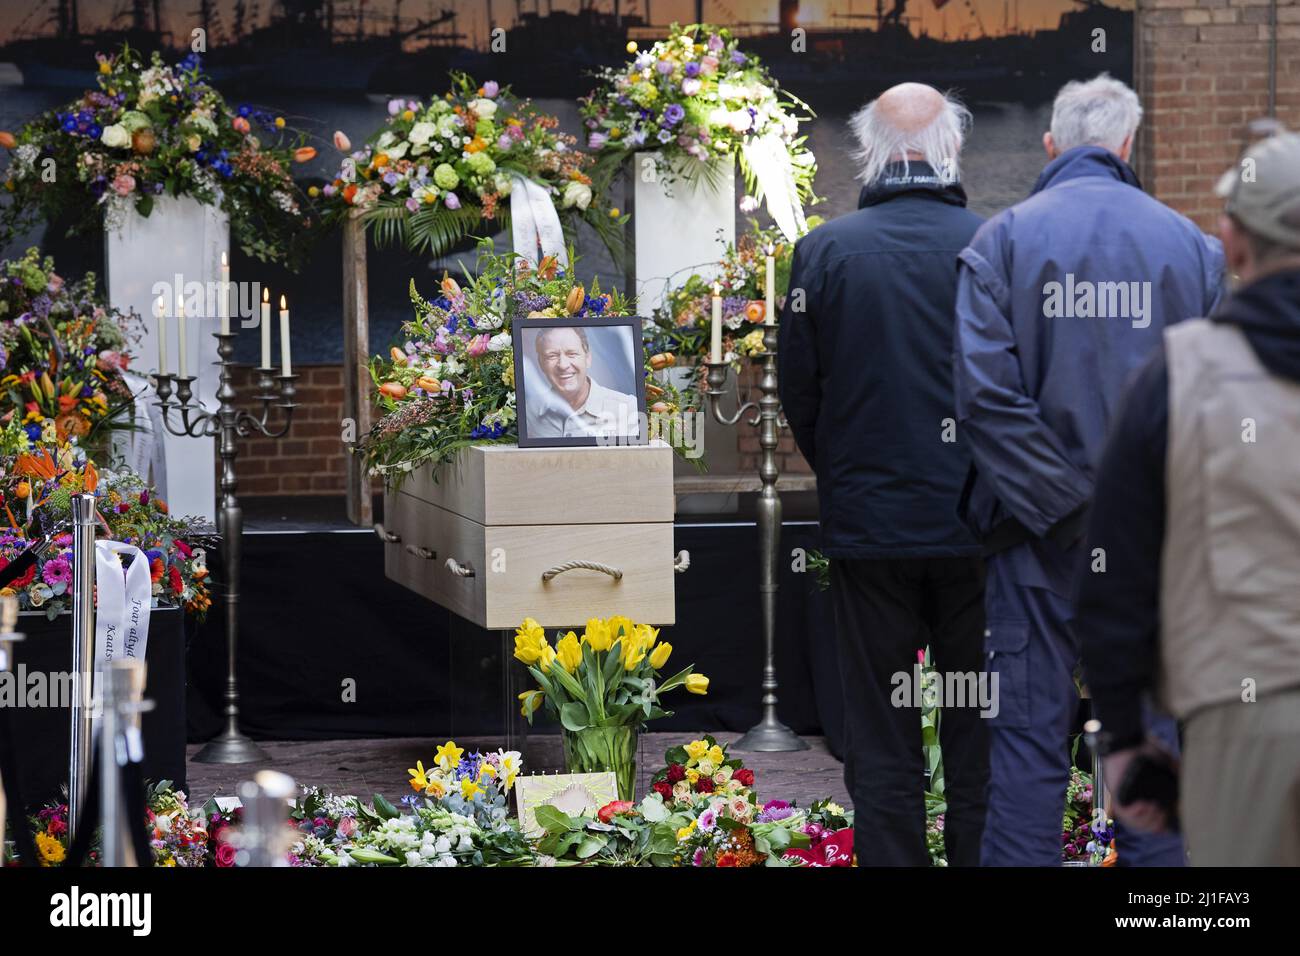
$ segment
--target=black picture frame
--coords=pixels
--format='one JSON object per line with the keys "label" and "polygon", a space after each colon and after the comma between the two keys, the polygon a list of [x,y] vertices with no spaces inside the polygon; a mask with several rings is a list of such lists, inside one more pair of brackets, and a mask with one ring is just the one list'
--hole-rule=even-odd
{"label": "black picture frame", "polygon": [[[644,370],[643,318],[635,316],[607,316],[595,318],[564,317],[548,318],[518,318],[512,322],[512,340],[514,357],[518,445],[522,448],[603,446],[616,445],[643,445],[648,443]],[[586,332],[599,329],[625,329],[631,345],[631,392],[620,392],[634,397],[636,410],[636,434],[611,436],[587,435],[548,435],[532,433],[529,417],[531,391],[533,402],[541,401],[539,394],[543,388],[553,394],[550,385],[535,381],[536,357],[529,361],[528,350],[537,339],[528,332],[560,328],[578,328]],[[596,346],[589,344],[589,349],[594,355]]]}

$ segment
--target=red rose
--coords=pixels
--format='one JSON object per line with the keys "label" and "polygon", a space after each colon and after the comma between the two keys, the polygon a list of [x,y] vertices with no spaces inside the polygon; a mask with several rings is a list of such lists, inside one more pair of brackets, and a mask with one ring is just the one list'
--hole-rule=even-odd
{"label": "red rose", "polygon": [[234,866],[236,853],[235,847],[229,843],[221,843],[217,848],[215,854],[215,866],[226,868]]}
{"label": "red rose", "polygon": [[179,570],[176,566],[172,566],[169,570],[169,580],[174,593],[178,595],[181,594],[184,588],[183,580]]}
{"label": "red rose", "polygon": [[633,812],[634,804],[629,801],[619,801],[615,800],[602,807],[597,813],[598,819],[602,822],[607,824],[611,823],[613,817],[617,815],[625,815]]}
{"label": "red rose", "polygon": [[745,768],[737,769],[733,774],[733,779],[737,780],[743,787],[752,787],[754,783],[755,777],[754,773],[751,769]]}
{"label": "red rose", "polygon": [[701,775],[698,779],[695,785],[696,791],[700,793],[712,793],[714,790],[714,784],[712,778],[708,776]]}
{"label": "red rose", "polygon": [[672,798],[672,784],[665,780],[661,780],[653,784],[653,788],[666,802]]}
{"label": "red rose", "polygon": [[35,577],[36,573],[36,566],[34,562],[26,571],[10,582],[9,587],[17,589],[31,584]]}
{"label": "red rose", "polygon": [[685,768],[680,764],[672,764],[667,768],[666,778],[669,783],[675,783],[685,778]]}

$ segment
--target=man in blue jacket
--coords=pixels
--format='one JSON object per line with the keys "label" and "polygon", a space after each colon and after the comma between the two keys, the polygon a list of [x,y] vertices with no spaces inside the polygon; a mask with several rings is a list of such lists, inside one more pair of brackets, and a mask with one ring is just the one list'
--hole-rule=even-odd
{"label": "man in blue jacket", "polygon": [[[862,150],[860,210],[815,229],[796,245],[789,295],[782,313],[779,378],[784,409],[799,447],[816,471],[823,549],[831,561],[838,650],[845,691],[845,778],[856,812],[855,850],[862,865],[927,865],[918,652],[929,646],[939,669],[976,676],[981,668],[983,571],[977,544],[955,516],[955,504],[970,458],[956,439],[950,362],[957,256],[982,221],[967,209],[956,166],[970,114],[929,86],[904,84],[884,93],[851,120]],[[987,774],[985,723],[975,707],[944,708],[942,725],[948,804],[945,832],[950,863],[977,865]]]}
{"label": "man in blue jacket", "polygon": [[[986,656],[988,672],[998,678],[999,710],[990,724],[990,785],[982,861],[986,865],[1057,865],[1069,767],[1068,736],[1079,702],[1074,680],[1080,649],[1070,629],[1072,578],[1081,561],[1105,562],[1105,554],[1085,554],[1081,539],[1105,432],[1126,380],[1159,343],[1165,326],[1212,311],[1222,293],[1223,247],[1182,216],[1144,194],[1127,161],[1142,112],[1135,93],[1104,74],[1090,81],[1068,83],[1058,94],[1044,144],[1050,160],[1029,198],[987,222],[960,256],[954,372],[961,437],[973,455],[974,467],[962,496],[961,513],[988,555]],[[1142,837],[1119,833],[1120,860],[1126,864],[1181,865],[1183,851],[1176,835]],[[1172,724],[1165,720],[1162,731],[1172,745]]]}

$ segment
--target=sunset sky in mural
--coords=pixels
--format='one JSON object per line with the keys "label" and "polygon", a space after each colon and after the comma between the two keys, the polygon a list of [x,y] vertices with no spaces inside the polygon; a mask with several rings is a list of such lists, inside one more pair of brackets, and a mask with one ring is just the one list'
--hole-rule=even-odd
{"label": "sunset sky in mural", "polygon": [[[1000,35],[1008,24],[1026,31],[1056,26],[1061,13],[1081,7],[1073,0],[948,0],[940,11],[935,9],[934,0],[908,0],[906,13],[914,33],[923,30],[933,35],[978,36],[982,32]],[[539,0],[361,0],[371,31],[387,30],[396,6],[404,19],[427,18],[444,10],[457,11],[456,29],[475,44],[482,45],[487,34],[489,5],[495,24],[508,27],[514,22],[517,8],[529,12],[539,7]],[[877,0],[800,0],[799,23],[810,28],[872,25],[863,15],[874,15]],[[718,23],[777,24],[778,0],[704,0],[704,19]],[[47,32],[56,0],[7,0],[5,21],[0,24],[0,37]],[[643,16],[648,2],[654,23],[687,22],[695,17],[696,0],[620,0],[622,12]],[[79,0],[82,32],[106,27],[118,15],[118,25],[126,26],[133,0]],[[177,33],[196,25],[199,0],[159,0],[165,28]],[[358,0],[334,0],[338,30],[352,32]],[[262,25],[276,5],[275,0],[244,0],[250,23]],[[211,0],[220,24],[230,26],[236,0]],[[575,11],[583,0],[540,0],[540,9]],[[596,9],[612,12],[616,0],[595,0]],[[1107,0],[1113,6],[1132,9],[1132,0]],[[141,7],[151,12],[154,0],[142,0]],[[886,12],[893,8],[894,0],[883,0]]]}

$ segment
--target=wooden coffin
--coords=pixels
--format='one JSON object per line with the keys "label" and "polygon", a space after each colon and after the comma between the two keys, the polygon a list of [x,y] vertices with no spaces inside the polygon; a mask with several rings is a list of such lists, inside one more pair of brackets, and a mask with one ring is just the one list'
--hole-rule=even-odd
{"label": "wooden coffin", "polygon": [[385,491],[385,524],[379,530],[385,541],[385,575],[486,629],[511,629],[530,616],[547,628],[583,625],[588,618],[619,614],[658,626],[675,623],[673,528],[673,455],[665,444],[641,446],[524,449],[504,445],[467,447],[450,463],[413,472],[398,488]]}

